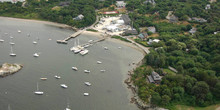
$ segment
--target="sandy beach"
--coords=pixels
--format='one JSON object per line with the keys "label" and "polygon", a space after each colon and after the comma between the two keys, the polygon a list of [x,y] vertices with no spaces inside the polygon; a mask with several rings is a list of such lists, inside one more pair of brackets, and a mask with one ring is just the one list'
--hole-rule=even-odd
{"label": "sandy beach", "polygon": [[32,19],[28,19],[16,18],[8,17],[4,17],[0,16],[0,20],[2,18],[10,20],[24,21],[32,22],[41,23],[49,25],[58,27],[63,28],[67,28],[71,29],[72,27],[68,25],[64,24],[58,23],[47,21],[36,20]]}

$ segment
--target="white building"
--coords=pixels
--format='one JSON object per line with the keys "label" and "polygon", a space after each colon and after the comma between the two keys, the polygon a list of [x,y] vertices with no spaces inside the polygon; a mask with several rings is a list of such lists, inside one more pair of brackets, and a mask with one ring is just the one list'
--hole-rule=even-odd
{"label": "white building", "polygon": [[85,17],[81,14],[76,17],[72,19],[76,20],[81,20]]}
{"label": "white building", "polygon": [[116,6],[119,8],[124,8],[126,5],[127,4],[123,1],[116,1]]}
{"label": "white building", "polygon": [[20,2],[24,2],[26,0],[0,0],[0,2],[9,2],[13,3]]}

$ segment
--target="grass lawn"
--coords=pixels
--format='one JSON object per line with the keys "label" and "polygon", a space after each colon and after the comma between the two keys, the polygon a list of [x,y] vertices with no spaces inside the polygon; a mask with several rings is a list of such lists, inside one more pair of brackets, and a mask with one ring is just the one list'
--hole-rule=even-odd
{"label": "grass lawn", "polygon": [[220,110],[220,104],[216,104],[218,105],[213,105],[206,107],[194,107],[183,105],[176,105],[175,108],[177,110]]}
{"label": "grass lawn", "polygon": [[163,71],[167,73],[169,75],[176,75],[176,73],[168,69],[163,69]]}

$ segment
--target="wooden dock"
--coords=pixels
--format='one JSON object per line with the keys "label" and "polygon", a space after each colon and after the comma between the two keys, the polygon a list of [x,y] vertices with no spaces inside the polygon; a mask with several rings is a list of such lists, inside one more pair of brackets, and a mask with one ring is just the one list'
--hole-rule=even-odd
{"label": "wooden dock", "polygon": [[106,38],[107,37],[103,37],[103,38],[96,40],[95,41],[83,44],[79,45],[82,47],[87,46],[85,45],[90,45],[94,44],[98,42],[104,41]]}
{"label": "wooden dock", "polygon": [[72,39],[70,38],[75,38],[80,35],[80,34],[86,30],[87,29],[82,29],[84,30],[80,30],[74,33],[68,37],[62,40],[57,40],[57,43],[66,44],[68,43],[68,40]]}

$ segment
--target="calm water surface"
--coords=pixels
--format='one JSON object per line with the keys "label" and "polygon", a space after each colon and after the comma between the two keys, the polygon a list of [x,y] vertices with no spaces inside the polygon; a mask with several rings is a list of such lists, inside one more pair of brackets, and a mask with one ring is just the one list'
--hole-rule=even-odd
{"label": "calm water surface", "polygon": [[[127,72],[131,67],[127,65],[133,62],[137,62],[144,57],[139,51],[123,45],[106,40],[106,41],[98,43],[88,48],[90,53],[84,56],[70,52],[68,49],[74,45],[74,39],[71,39],[67,45],[61,44],[57,44],[56,40],[61,39],[73,33],[71,30],[62,29],[41,23],[33,22],[26,22],[19,20],[9,20],[5,18],[0,18],[0,38],[6,40],[2,43],[0,43],[0,64],[7,62],[10,63],[19,63],[25,65],[22,70],[15,74],[4,78],[0,78],[0,110],[6,110],[9,103],[12,110],[63,110],[69,102],[71,110],[138,110],[135,104],[130,104],[130,93],[123,81],[127,76]],[[98,39],[96,36],[81,35],[76,39],[79,39],[80,43],[85,43],[92,39]],[[9,57],[10,49],[10,36],[13,36],[12,42],[14,42],[13,50],[18,55],[15,57]],[[44,95],[38,96],[33,93],[37,87],[37,83],[39,83],[39,89],[44,92]],[[91,82],[92,86],[89,87],[84,85],[85,80]],[[66,89],[62,89],[59,85],[64,83],[69,87]],[[40,52],[40,57],[36,58],[32,55],[36,52]],[[90,74],[84,73],[84,69],[88,69],[92,72]],[[75,65],[79,71],[74,71],[70,68]],[[60,75],[62,79],[55,79],[53,75]],[[49,78],[45,81],[40,80],[41,76]],[[90,96],[83,96],[84,91],[90,93]],[[96,64],[97,60],[102,61],[102,64]],[[101,69],[106,69],[104,73],[100,72]],[[104,50],[105,45],[110,50]],[[38,41],[36,45],[31,42]],[[19,29],[21,33],[16,32]],[[26,35],[28,34],[32,35],[29,37]],[[5,33],[10,33],[7,35],[3,34]],[[119,46],[123,48],[118,49]]]}

